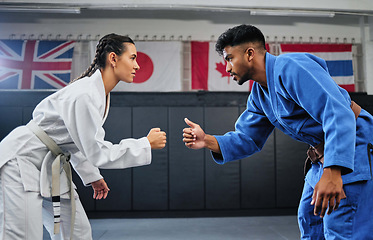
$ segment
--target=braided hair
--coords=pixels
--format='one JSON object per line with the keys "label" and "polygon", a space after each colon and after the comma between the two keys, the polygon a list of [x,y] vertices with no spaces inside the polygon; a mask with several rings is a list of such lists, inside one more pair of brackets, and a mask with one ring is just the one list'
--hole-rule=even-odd
{"label": "braided hair", "polygon": [[111,52],[113,52],[119,56],[126,50],[126,46],[122,43],[130,43],[134,44],[133,40],[130,38],[126,36],[119,35],[112,33],[106,35],[100,39],[96,48],[96,52],[95,57],[93,61],[86,71],[82,73],[79,77],[71,81],[70,83],[74,82],[78,80],[87,76],[91,76],[96,70],[101,68],[105,68],[107,55]]}

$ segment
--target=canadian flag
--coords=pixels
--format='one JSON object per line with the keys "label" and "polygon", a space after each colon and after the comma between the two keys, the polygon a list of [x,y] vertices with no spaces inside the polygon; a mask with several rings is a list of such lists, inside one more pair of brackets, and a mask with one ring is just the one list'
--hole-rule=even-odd
{"label": "canadian flag", "polygon": [[148,92],[162,92],[181,91],[182,89],[181,78],[182,80],[181,72],[182,42],[161,42],[153,41],[151,42],[137,42],[135,43],[137,51],[137,61],[140,67],[140,70],[136,72],[136,76],[133,83],[128,83],[120,82],[114,89],[114,91],[125,91]]}
{"label": "canadian flag", "polygon": [[280,54],[294,52],[306,52],[311,53],[325,60],[328,67],[329,72],[331,76],[338,85],[350,92],[354,92],[355,90],[354,78],[353,67],[352,44],[280,44]]}
{"label": "canadian flag", "polygon": [[[251,80],[247,82],[242,85],[238,85],[236,81],[233,80],[229,73],[226,72],[226,62],[223,57],[218,54],[215,50],[215,42],[204,42],[192,41],[191,44],[191,86],[192,90],[224,91],[240,91],[247,92],[251,90],[252,85],[253,81]],[[269,46],[267,43],[266,46],[267,50],[269,50]]]}

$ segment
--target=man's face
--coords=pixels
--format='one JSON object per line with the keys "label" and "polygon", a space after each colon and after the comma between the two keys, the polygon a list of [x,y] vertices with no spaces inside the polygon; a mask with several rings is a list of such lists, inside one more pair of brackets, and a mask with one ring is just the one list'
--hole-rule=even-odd
{"label": "man's face", "polygon": [[227,63],[226,70],[227,74],[228,72],[238,84],[241,85],[252,78],[252,68],[248,58],[247,49],[242,45],[238,45],[236,46],[226,46],[223,51],[223,56]]}

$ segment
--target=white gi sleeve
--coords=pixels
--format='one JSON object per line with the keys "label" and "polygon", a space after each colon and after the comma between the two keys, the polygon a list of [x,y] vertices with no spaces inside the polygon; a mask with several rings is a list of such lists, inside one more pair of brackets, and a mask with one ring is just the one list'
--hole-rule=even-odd
{"label": "white gi sleeve", "polygon": [[102,126],[103,122],[103,117],[99,109],[104,109],[98,95],[96,95],[97,98],[92,97],[87,93],[83,93],[75,99],[59,99],[58,104],[63,104],[57,108],[60,112],[60,114],[64,121],[68,131],[72,139],[78,148],[86,158],[95,166],[100,168],[119,169],[146,165],[151,163],[151,147],[147,138],[134,139],[130,138],[121,140],[119,144],[115,144],[104,140],[105,132]]}
{"label": "white gi sleeve", "polygon": [[90,161],[87,160],[81,152],[74,153],[71,157],[70,161],[72,166],[77,173],[81,179],[84,185],[86,186],[90,185],[90,183],[97,181],[103,178],[103,177],[100,173],[99,169],[93,165]]}

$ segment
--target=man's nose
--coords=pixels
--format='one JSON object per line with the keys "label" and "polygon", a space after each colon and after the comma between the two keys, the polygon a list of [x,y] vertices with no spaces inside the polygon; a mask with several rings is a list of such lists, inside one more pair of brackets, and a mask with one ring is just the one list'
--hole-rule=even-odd
{"label": "man's nose", "polygon": [[227,61],[226,68],[226,72],[229,73],[231,72],[232,68],[231,64],[228,62]]}

